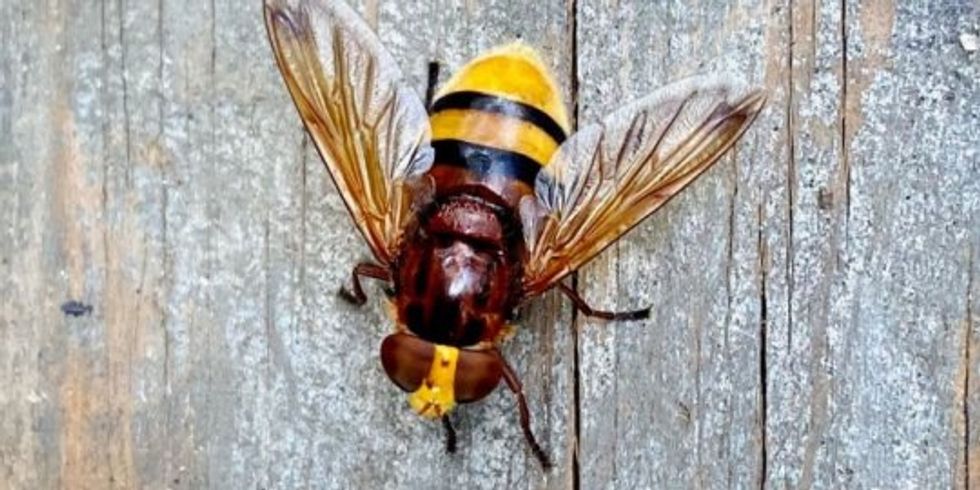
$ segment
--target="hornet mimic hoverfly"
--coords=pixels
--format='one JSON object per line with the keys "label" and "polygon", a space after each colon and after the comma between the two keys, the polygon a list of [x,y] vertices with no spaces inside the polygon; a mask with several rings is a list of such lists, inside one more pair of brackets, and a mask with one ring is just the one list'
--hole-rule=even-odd
{"label": "hornet mimic hoverfly", "polygon": [[617,313],[594,310],[562,281],[643,220],[717,161],[749,126],[764,105],[763,92],[720,77],[697,76],[676,82],[611,114],[601,122],[573,131],[555,79],[532,49],[518,43],[501,46],[472,60],[453,76],[424,105],[366,23],[341,0],[265,0],[265,20],[278,65],[304,124],[375,261],[354,266],[351,291],[341,287],[341,296],[358,305],[367,301],[359,279],[364,276],[385,282],[396,326],[379,346],[383,369],[395,384],[408,393],[411,407],[423,417],[443,420],[449,452],[455,449],[455,434],[447,414],[458,403],[476,402],[491,393],[502,379],[516,397],[521,427],[529,447],[545,468],[550,463],[531,432],[529,410],[518,378],[497,347],[513,332],[514,311],[525,301],[556,287],[585,315],[607,319],[645,319],[649,310]]}

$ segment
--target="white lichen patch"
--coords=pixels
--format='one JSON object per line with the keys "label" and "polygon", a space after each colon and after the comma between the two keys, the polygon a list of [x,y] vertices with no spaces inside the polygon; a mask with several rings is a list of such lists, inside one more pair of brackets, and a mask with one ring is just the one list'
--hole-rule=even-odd
{"label": "white lichen patch", "polygon": [[959,37],[959,42],[963,49],[969,53],[976,52],[980,47],[980,36],[970,33],[961,33]]}

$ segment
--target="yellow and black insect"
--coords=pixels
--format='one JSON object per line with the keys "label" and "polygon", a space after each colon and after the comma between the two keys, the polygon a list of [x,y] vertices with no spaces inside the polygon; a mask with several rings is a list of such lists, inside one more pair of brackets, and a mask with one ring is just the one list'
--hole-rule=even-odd
{"label": "yellow and black insect", "polygon": [[694,77],[676,82],[573,133],[555,80],[532,49],[519,43],[502,46],[471,61],[447,82],[427,109],[369,27],[340,0],[266,0],[266,24],[281,72],[304,123],[375,260],[353,268],[353,290],[341,289],[342,296],[359,305],[366,301],[360,276],[385,281],[396,329],[380,343],[382,365],[392,381],[409,394],[409,405],[423,417],[441,419],[447,430],[449,452],[455,449],[455,434],[448,415],[455,405],[483,399],[503,381],[516,396],[521,426],[530,448],[545,468],[549,460],[532,435],[529,412],[518,377],[500,353],[499,346],[513,331],[514,310],[526,301],[557,286],[583,314],[606,319],[642,320],[649,310],[614,313],[594,310],[562,281],[687,186],[731,147],[759,113],[765,100],[762,92],[721,77]]}

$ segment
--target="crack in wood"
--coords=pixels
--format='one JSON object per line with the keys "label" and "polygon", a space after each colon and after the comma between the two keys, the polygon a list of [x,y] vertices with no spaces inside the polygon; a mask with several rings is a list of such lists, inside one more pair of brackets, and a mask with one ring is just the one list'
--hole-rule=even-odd
{"label": "crack in wood", "polygon": [[[207,73],[209,94],[208,101],[209,132],[208,152],[211,162],[218,162],[217,148],[216,101],[215,95],[217,84],[217,65],[216,0],[210,0],[208,14],[210,18],[208,37],[210,45]],[[208,362],[206,372],[206,383],[207,389],[204,399],[204,417],[208,422],[204,429],[205,437],[203,461],[205,468],[203,472],[203,486],[210,488],[216,479],[213,475],[215,468],[212,463],[214,455],[215,439],[213,433],[217,416],[214,398],[212,396],[215,392],[215,363]],[[214,226],[209,226],[206,233],[205,264],[205,274],[208,286],[205,296],[205,304],[209,313],[215,311],[214,285],[213,281],[215,264],[215,250],[213,243]],[[220,220],[220,208],[216,203],[216,193],[212,193],[206,204],[206,220]],[[205,353],[210,357],[215,355],[215,323],[211,322],[207,327],[205,345]],[[211,172],[217,167],[212,164]],[[220,179],[212,179],[213,183]]]}
{"label": "crack in wood", "polygon": [[[163,389],[167,399],[164,410],[164,418],[165,430],[169,440],[171,425],[173,421],[173,405],[170,401],[173,391],[170,371],[173,360],[171,331],[167,328],[170,318],[167,304],[167,297],[173,289],[173,267],[168,250],[169,234],[167,217],[169,205],[169,188],[165,177],[162,184],[161,211],[161,253],[162,257],[161,272],[162,283],[167,284],[167,279],[171,281],[165,293],[157,295],[162,299],[160,307],[160,320],[159,327],[163,337],[164,350],[163,363]],[[172,473],[173,463],[173,454],[168,444],[164,457],[164,472],[169,480]],[[161,118],[161,132],[164,122]]]}
{"label": "crack in wood", "polygon": [[121,52],[120,74],[122,91],[122,101],[124,117],[124,129],[126,164],[126,188],[132,188],[132,170],[131,117],[129,106],[129,96],[128,83],[126,75],[127,67],[127,63],[128,45],[125,40],[125,10],[122,0],[118,0],[117,7],[119,14],[119,23],[118,36]]}
{"label": "crack in wood", "polygon": [[[848,240],[850,228],[851,202],[851,163],[850,163],[847,119],[848,97],[848,38],[847,15],[847,0],[840,0],[841,16],[840,38],[841,42],[841,93],[839,105],[840,119],[840,146],[842,170],[839,179],[843,180],[845,201],[844,206],[844,242]],[[837,253],[839,271],[840,253]]]}
{"label": "crack in wood", "polygon": [[[571,451],[572,490],[579,490],[581,486],[581,464],[579,452],[581,436],[581,399],[580,344],[578,324],[579,315],[576,308],[572,308],[571,317],[573,353],[573,420],[574,434]],[[570,80],[571,124],[573,128],[578,128],[580,112],[579,96],[578,15],[578,0],[567,0],[568,44],[566,50],[570,57]],[[578,292],[578,273],[572,273],[572,288]]]}
{"label": "crack in wood", "polygon": [[308,185],[308,164],[307,157],[309,140],[304,129],[299,128],[300,140],[300,174],[301,186],[300,193],[299,256],[299,261],[297,278],[298,300],[294,314],[294,333],[298,330],[302,315],[306,308],[306,245],[307,241]]}
{"label": "crack in wood", "polygon": [[760,404],[759,408],[761,437],[760,444],[760,470],[759,489],[765,488],[768,470],[768,449],[767,444],[768,426],[768,384],[767,345],[768,312],[767,293],[767,277],[768,269],[766,261],[767,251],[767,246],[763,237],[763,207],[759,203],[758,210],[757,251],[759,258],[760,289],[759,298],[760,305],[759,328],[759,390]]}
{"label": "crack in wood", "polygon": [[[734,249],[736,237],[736,210],[739,191],[739,176],[737,147],[732,147],[732,160],[733,188],[729,202],[727,253],[725,267],[725,279],[726,307],[723,336],[723,346],[726,357],[731,354],[730,335],[732,327],[734,294],[732,288],[732,276],[734,272]],[[724,450],[723,459],[729,461],[731,453],[731,440],[727,429],[724,434]],[[727,464],[725,485],[728,489],[733,486],[732,478],[734,469],[731,463]],[[733,425],[733,410],[728,410],[726,416],[726,424],[730,429]],[[726,396],[726,406],[733,406],[732,392],[728,392]]]}
{"label": "crack in wood", "polygon": [[[572,308],[571,316],[573,352],[573,415],[574,437],[571,450],[572,456],[572,486],[573,490],[580,490],[581,480],[581,466],[579,452],[581,433],[581,396],[580,363],[579,342],[578,313],[577,308]],[[576,292],[578,289],[578,272],[571,274],[572,280],[572,287]]]}
{"label": "crack in wood", "polygon": [[788,54],[787,59],[787,100],[785,117],[787,130],[788,154],[786,183],[787,191],[787,242],[784,260],[786,261],[787,331],[787,346],[793,346],[793,295],[795,287],[794,232],[794,202],[795,198],[794,187],[797,180],[796,169],[795,129],[794,64],[794,48],[795,44],[794,33],[794,2],[790,0],[789,5],[787,22],[789,30]]}
{"label": "crack in wood", "polygon": [[263,309],[264,311],[263,320],[265,332],[265,348],[266,362],[265,367],[267,379],[271,381],[273,374],[273,367],[274,361],[272,349],[272,343],[275,335],[274,328],[274,316],[273,293],[272,288],[270,284],[272,275],[271,266],[271,233],[270,212],[267,210],[263,226],[262,272],[263,274],[264,288]]}
{"label": "crack in wood", "polygon": [[965,371],[963,378],[962,416],[964,423],[963,463],[964,483],[964,489],[969,490],[971,486],[970,449],[971,440],[970,399],[971,365],[973,326],[972,296],[974,276],[973,270],[974,258],[973,250],[971,249],[967,264],[968,277],[965,297],[966,301],[965,335],[963,352]]}
{"label": "crack in wood", "polygon": [[570,65],[571,69],[570,78],[570,99],[572,107],[571,116],[572,120],[571,123],[573,128],[578,128],[580,109],[579,99],[580,95],[579,90],[579,69],[578,64],[579,60],[578,45],[578,0],[569,0],[568,7],[570,15],[569,24],[569,50],[571,58]]}
{"label": "crack in wood", "polygon": [[[161,196],[160,218],[161,224],[160,246],[161,260],[161,285],[167,285],[163,293],[158,293],[157,298],[162,304],[158,305],[160,313],[159,327],[163,338],[164,352],[162,364],[163,378],[163,388],[167,401],[164,405],[164,430],[170,440],[174,406],[170,398],[173,393],[171,374],[171,365],[173,361],[173,350],[171,332],[167,327],[171,320],[167,300],[174,287],[174,268],[169,251],[169,231],[168,213],[170,205],[171,165],[164,165],[161,172],[160,188]],[[167,119],[165,106],[166,102],[163,88],[165,84],[165,53],[166,47],[164,33],[164,0],[157,0],[157,67],[156,71],[158,87],[158,128],[157,141],[165,140]],[[164,452],[163,472],[166,481],[179,480],[174,477],[174,457],[172,448],[168,443]]]}

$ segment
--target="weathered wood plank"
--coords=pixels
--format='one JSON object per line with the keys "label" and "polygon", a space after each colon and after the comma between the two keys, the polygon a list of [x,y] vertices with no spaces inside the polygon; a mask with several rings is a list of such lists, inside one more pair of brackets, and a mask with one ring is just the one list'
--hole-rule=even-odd
{"label": "weathered wood plank", "polygon": [[[132,460],[135,441],[130,419],[137,398],[131,395],[135,372],[129,369],[135,343],[139,341],[140,291],[131,279],[145,269],[139,266],[143,242],[129,230],[141,216],[137,210],[152,194],[129,194],[129,202],[122,203],[112,191],[128,168],[112,163],[124,161],[126,147],[118,131],[124,101],[120,91],[104,97],[104,88],[119,80],[111,66],[118,52],[100,56],[112,31],[104,28],[104,12],[98,6],[4,5],[6,37],[4,63],[13,76],[4,89],[9,98],[10,132],[4,131],[4,166],[14,177],[12,186],[3,188],[12,197],[10,234],[3,247],[10,269],[5,295],[4,385],[11,387],[9,401],[3,404],[12,430],[4,433],[5,458],[13,463],[5,473],[17,486],[49,488],[69,481],[84,487],[102,487],[112,480],[124,486],[133,484]],[[69,297],[91,303],[101,298],[97,313],[68,320],[58,306]]]}
{"label": "weathered wood plank", "polygon": [[[663,486],[680,479],[692,485],[731,486],[914,487],[962,485],[976,443],[966,439],[977,395],[971,381],[969,284],[977,235],[976,65],[954,40],[976,14],[976,6],[911,4],[898,9],[886,2],[843,6],[829,3],[627,6],[616,12],[609,5],[586,2],[580,19],[580,99],[584,110],[633,95],[638,73],[650,80],[686,72],[696,63],[732,68],[757,80],[765,79],[773,94],[768,110],[738,149],[734,168],[716,169],[634,235],[610,257],[589,269],[587,294],[608,308],[652,301],[657,315],[644,327],[599,328],[586,322],[581,339],[583,481],[589,486]],[[601,46],[629,45],[630,61],[608,57]],[[647,53],[668,53],[651,74]],[[724,60],[713,62],[712,49],[720,49]]]}
{"label": "weathered wood plank", "polygon": [[793,5],[790,12],[791,56],[789,65],[792,95],[786,111],[790,120],[792,153],[787,163],[791,190],[787,224],[791,232],[785,253],[787,257],[787,316],[785,324],[770,330],[767,373],[775,383],[770,385],[767,433],[772,435],[768,446],[774,469],[767,475],[769,484],[810,487],[818,484],[814,464],[816,452],[823,446],[822,433],[833,415],[829,399],[829,337],[843,332],[830,325],[830,304],[839,292],[840,280],[834,271],[842,240],[843,212],[838,199],[836,207],[831,196],[840,195],[847,178],[841,141],[843,96],[843,12],[839,3],[809,2]]}
{"label": "weathered wood plank", "polygon": [[[760,320],[767,314],[776,318],[778,310],[763,306],[770,289],[780,289],[782,260],[777,255],[785,241],[787,126],[785,122],[787,38],[785,5],[759,2],[723,2],[621,3],[618,8],[605,1],[584,1],[579,10],[580,123],[600,118],[610,110],[680,76],[706,71],[728,72],[771,89],[769,106],[734,152],[694,185],[583,272],[586,296],[603,308],[623,309],[653,305],[652,319],[640,324],[603,324],[580,320],[582,463],[582,488],[757,487],[766,463],[762,447],[765,401],[762,389]],[[623,46],[611,54],[607,46]]]}
{"label": "weathered wood plank", "polygon": [[977,246],[976,134],[969,121],[976,119],[976,68],[956,44],[958,16],[970,16],[965,5],[953,11],[920,4],[873,2],[865,4],[827,5],[793,11],[794,144],[795,176],[792,249],[791,330],[773,336],[774,363],[767,373],[784,387],[779,401],[772,396],[769,434],[779,434],[784,451],[773,453],[780,474],[770,474],[770,483],[823,487],[957,487],[965,439],[954,420],[964,407],[963,395],[958,395],[965,340],[964,330],[970,249]]}
{"label": "weathered wood plank", "polygon": [[[525,377],[538,434],[559,466],[544,476],[524,449],[511,396],[503,392],[460,412],[461,453],[446,458],[441,427],[418,419],[380,369],[375,349],[391,325],[377,304],[357,311],[333,297],[356,261],[367,257],[321,165],[308,145],[272,60],[257,2],[173,2],[55,2],[48,5],[3,5],[3,163],[4,245],[3,384],[2,466],[0,486],[32,488],[77,487],[350,487],[471,486],[485,488],[571,484],[569,438],[572,343],[555,301],[534,307],[526,330],[506,352]],[[394,3],[359,5],[423,89],[426,62],[434,57],[455,66],[486,47],[521,37],[542,48],[568,87],[571,79],[566,5],[556,0],[528,5],[507,0],[478,5],[466,1],[404,8]],[[65,317],[57,307],[71,297],[95,306],[91,316]]]}
{"label": "weathered wood plank", "polygon": [[[441,428],[418,419],[380,369],[375,348],[391,327],[377,300],[358,310],[333,297],[355,262],[368,256],[307,140],[272,62],[257,2],[21,2],[0,0],[0,386],[0,488],[160,488],[675,487],[980,487],[980,120],[980,64],[957,41],[962,32],[975,32],[980,6],[963,2],[656,2],[594,0],[391,2],[368,0],[357,4],[422,91],[427,60],[440,59],[453,68],[485,48],[520,37],[539,47],[575,100],[583,124],[677,76],[697,71],[730,71],[770,88],[770,105],[732,155],[580,275],[583,294],[598,307],[622,309],[653,304],[654,317],[643,324],[572,322],[568,304],[550,296],[526,313],[526,327],[505,350],[524,377],[539,434],[558,466],[545,476],[524,448],[511,398],[505,390],[459,413],[461,453],[445,458]],[[93,306],[92,313],[69,317],[58,308],[70,298]]]}
{"label": "weathered wood plank", "polygon": [[825,449],[818,450],[815,482],[828,486],[962,486],[964,432],[956,421],[967,406],[960,373],[970,364],[963,355],[968,338],[971,261],[980,242],[980,182],[978,117],[980,113],[980,66],[959,45],[958,38],[980,15],[980,5],[962,3],[846,2],[845,25],[843,145],[847,175],[844,190],[834,190],[834,203],[843,210],[840,253],[833,283],[844,287],[830,292],[827,353],[829,404]]}

